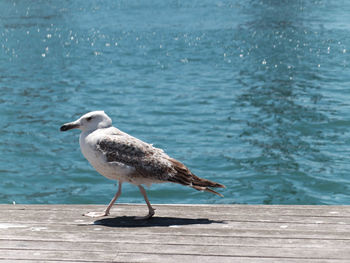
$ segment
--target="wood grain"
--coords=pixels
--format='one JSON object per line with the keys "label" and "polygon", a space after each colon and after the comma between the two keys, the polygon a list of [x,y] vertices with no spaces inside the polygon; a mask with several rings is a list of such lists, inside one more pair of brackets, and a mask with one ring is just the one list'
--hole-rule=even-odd
{"label": "wood grain", "polygon": [[156,216],[149,221],[135,220],[134,216],[147,214],[146,205],[130,204],[119,204],[114,207],[110,216],[104,218],[94,219],[82,216],[83,213],[90,211],[101,211],[106,207],[98,205],[0,205],[0,262],[115,262],[276,262],[350,262],[350,206],[337,206],[229,205],[153,205],[157,210]]}

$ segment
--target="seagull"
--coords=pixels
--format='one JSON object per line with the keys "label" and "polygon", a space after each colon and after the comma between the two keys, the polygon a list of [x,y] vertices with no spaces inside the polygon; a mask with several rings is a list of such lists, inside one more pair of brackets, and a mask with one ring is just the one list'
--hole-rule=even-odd
{"label": "seagull", "polygon": [[147,216],[143,217],[138,217],[138,219],[149,219],[155,214],[155,210],[150,203],[143,185],[149,186],[153,183],[161,183],[170,182],[188,186],[200,191],[206,191],[221,196],[221,194],[211,189],[210,187],[226,188],[224,185],[205,179],[196,176],[183,164],[177,160],[170,157],[161,149],[157,148],[130,135],[112,126],[112,119],[103,111],[94,111],[85,114],[74,122],[67,123],[60,127],[60,131],[67,131],[73,129],[80,129],[81,131],[79,142],[82,154],[96,170],[99,173],[109,179],[118,181],[118,190],[104,212],[88,212],[83,216],[96,217],[108,216],[113,205],[121,194],[122,188],[122,183],[127,182],[136,185],[139,189],[148,207],[149,212]]}

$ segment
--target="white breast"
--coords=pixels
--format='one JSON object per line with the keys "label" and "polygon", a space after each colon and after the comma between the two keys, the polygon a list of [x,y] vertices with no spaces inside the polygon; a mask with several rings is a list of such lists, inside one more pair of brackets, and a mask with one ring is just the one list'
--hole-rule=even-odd
{"label": "white breast", "polygon": [[80,141],[79,139],[81,151],[84,156],[95,169],[102,175],[110,179],[115,180],[124,181],[133,183],[133,179],[129,176],[135,172],[135,168],[118,162],[108,163],[105,158],[101,152],[96,150],[95,146],[98,139],[101,135],[98,130],[91,133],[82,132],[80,136]]}

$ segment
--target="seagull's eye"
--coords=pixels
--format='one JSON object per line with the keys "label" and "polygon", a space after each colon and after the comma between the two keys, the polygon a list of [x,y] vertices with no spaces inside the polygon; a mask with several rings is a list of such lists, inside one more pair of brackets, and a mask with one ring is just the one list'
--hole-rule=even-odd
{"label": "seagull's eye", "polygon": [[93,117],[91,116],[86,118],[87,121],[91,121]]}

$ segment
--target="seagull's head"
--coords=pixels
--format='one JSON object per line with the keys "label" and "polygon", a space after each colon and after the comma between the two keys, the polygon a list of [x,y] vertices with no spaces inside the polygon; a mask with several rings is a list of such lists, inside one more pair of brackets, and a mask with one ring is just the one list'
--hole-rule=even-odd
{"label": "seagull's head", "polygon": [[60,131],[66,131],[72,129],[79,129],[83,131],[92,131],[103,128],[107,128],[112,126],[112,121],[104,111],[94,111],[85,114],[77,120],[69,123],[67,123],[62,126],[61,125]]}

